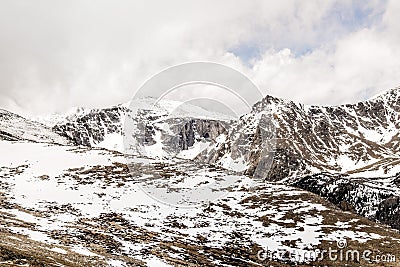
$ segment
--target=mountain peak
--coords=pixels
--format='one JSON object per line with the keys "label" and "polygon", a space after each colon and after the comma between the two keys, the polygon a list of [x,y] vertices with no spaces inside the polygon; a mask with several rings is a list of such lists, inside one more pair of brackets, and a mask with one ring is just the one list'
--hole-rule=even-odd
{"label": "mountain peak", "polygon": [[394,88],[387,90],[386,90],[376,95],[375,95],[367,100],[368,101],[372,101],[382,99],[391,100],[398,99],[400,95],[400,86]]}

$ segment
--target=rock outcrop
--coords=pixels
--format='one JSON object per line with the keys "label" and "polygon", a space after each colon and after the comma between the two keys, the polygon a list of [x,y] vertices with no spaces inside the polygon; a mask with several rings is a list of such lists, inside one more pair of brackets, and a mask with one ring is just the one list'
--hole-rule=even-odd
{"label": "rock outcrop", "polygon": [[343,210],[353,212],[373,220],[390,226],[400,230],[400,189],[396,184],[396,177],[390,177],[383,179],[353,178],[339,174],[322,173],[304,177],[292,185],[319,195],[323,197]]}

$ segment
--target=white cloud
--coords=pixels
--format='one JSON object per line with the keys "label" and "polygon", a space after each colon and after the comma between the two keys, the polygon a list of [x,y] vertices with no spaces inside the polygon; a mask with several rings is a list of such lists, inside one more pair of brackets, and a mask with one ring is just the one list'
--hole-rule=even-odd
{"label": "white cloud", "polygon": [[[145,80],[165,67],[193,60],[208,60],[226,64],[242,71],[255,80],[265,93],[308,103],[335,104],[357,100],[399,84],[398,72],[400,63],[395,61],[399,54],[398,2],[369,1],[367,5],[362,2],[325,0],[307,1],[242,1],[186,1],[61,1],[41,0],[36,2],[26,1],[2,1],[0,5],[0,108],[37,113],[63,111],[72,106],[104,106],[126,101]],[[247,55],[233,54],[239,46],[249,45],[258,51],[257,56],[248,62],[243,58]],[[363,93],[365,89],[369,89],[368,94]]]}
{"label": "white cloud", "polygon": [[[255,62],[253,70],[255,78],[261,88],[268,88],[265,92],[278,96],[309,104],[339,104],[364,100],[380,92],[400,85],[400,78],[398,74],[400,70],[400,64],[398,60],[400,52],[398,36],[400,32],[392,27],[391,16],[397,19],[396,14],[389,10],[383,16],[384,20],[371,27],[359,29],[343,36],[333,43],[315,49],[311,52],[297,57],[287,49],[279,51],[267,51],[259,61]],[[389,3],[389,8],[394,3]],[[397,27],[397,23],[392,23]]]}

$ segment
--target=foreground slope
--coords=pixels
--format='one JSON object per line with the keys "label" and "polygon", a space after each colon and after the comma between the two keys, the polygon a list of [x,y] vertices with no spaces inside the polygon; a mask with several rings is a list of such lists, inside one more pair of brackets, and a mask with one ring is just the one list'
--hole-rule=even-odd
{"label": "foreground slope", "polygon": [[[257,266],[268,263],[277,266],[285,266],[297,261],[300,265],[314,261],[305,255],[317,249],[335,248],[338,240],[347,239],[349,249],[372,250],[374,255],[396,255],[400,240],[398,233],[351,213],[341,211],[331,204],[314,194],[288,186],[271,183],[254,183],[243,175],[239,186],[232,186],[230,193],[221,199],[213,201],[208,205],[185,209],[162,204],[147,196],[136,184],[142,177],[149,177],[165,179],[168,175],[179,176],[184,180],[197,175],[205,180],[209,179],[201,170],[187,167],[192,162],[178,161],[159,162],[153,159],[135,158],[135,168],[129,171],[121,154],[104,150],[33,143],[0,141],[0,148],[9,152],[9,156],[0,158],[0,180],[2,195],[1,215],[0,260],[4,266],[23,264],[34,266],[164,266]],[[294,251],[303,257],[289,259],[285,256],[263,260],[257,257],[260,250],[271,251]],[[210,168],[205,171],[211,176],[227,175],[223,169]],[[320,265],[333,264],[326,258],[316,263]],[[393,263],[380,262],[380,266],[397,266]],[[355,261],[348,261],[349,266],[359,266]],[[369,266],[368,262],[362,261],[363,266]]]}

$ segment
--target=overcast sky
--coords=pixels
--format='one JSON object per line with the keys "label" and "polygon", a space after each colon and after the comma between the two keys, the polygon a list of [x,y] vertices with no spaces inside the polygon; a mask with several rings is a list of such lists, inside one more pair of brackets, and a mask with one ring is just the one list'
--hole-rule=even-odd
{"label": "overcast sky", "polygon": [[143,82],[159,71],[172,65],[190,61],[211,61],[225,64],[241,71],[250,77],[264,93],[309,104],[340,104],[366,99],[382,91],[400,85],[400,1],[347,1],[315,0],[281,1],[217,1],[108,1],[6,0],[0,0],[0,107],[17,112],[34,114],[62,112],[74,106],[101,107],[128,101]]}

